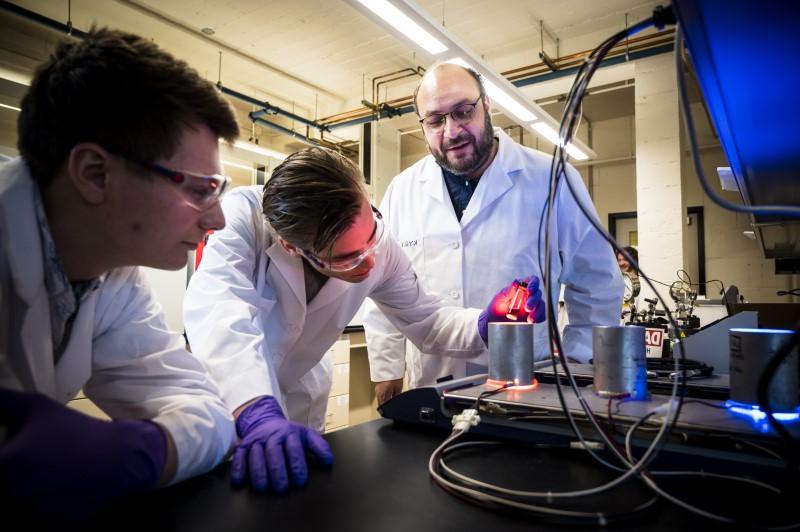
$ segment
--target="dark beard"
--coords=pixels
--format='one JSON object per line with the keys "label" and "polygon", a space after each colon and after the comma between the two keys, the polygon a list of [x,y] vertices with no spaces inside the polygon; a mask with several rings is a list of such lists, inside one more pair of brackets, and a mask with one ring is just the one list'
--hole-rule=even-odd
{"label": "dark beard", "polygon": [[460,176],[470,175],[479,169],[492,156],[494,138],[491,120],[489,114],[486,112],[484,122],[484,133],[479,139],[475,139],[475,150],[473,156],[468,159],[462,160],[458,162],[458,166],[454,166],[447,161],[444,149],[440,154],[436,154],[432,149],[430,151],[439,166],[451,173]]}

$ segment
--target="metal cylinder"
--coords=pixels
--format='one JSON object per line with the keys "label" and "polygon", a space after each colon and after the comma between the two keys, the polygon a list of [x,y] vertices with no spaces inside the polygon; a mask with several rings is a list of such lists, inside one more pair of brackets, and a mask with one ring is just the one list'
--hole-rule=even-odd
{"label": "metal cylinder", "polygon": [[[750,405],[758,405],[758,387],[760,379],[771,359],[791,338],[794,333],[790,330],[770,329],[731,329],[729,333],[730,347],[730,397],[732,401]],[[768,391],[769,406],[776,412],[792,412],[798,405],[798,349],[796,345],[790,354],[780,365],[771,381]]]}
{"label": "metal cylinder", "polygon": [[525,322],[520,323],[508,322],[493,322],[488,324],[489,370],[489,379],[497,381],[510,382],[522,386],[531,384],[533,380],[534,345],[533,324]]}
{"label": "metal cylinder", "polygon": [[593,347],[594,389],[595,393],[602,397],[612,397],[628,394],[631,399],[642,400],[647,398],[647,385],[645,328],[637,326],[593,326]]}

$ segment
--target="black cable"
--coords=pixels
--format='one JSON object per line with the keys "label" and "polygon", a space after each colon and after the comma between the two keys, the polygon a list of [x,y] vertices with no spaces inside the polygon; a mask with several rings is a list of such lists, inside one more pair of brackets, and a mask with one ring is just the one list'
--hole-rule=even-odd
{"label": "black cable", "polygon": [[788,290],[780,290],[776,292],[777,297],[778,296],[800,296],[800,287],[799,287]]}
{"label": "black cable", "polygon": [[496,389],[492,390],[485,391],[479,394],[475,401],[472,408],[479,412],[480,401],[484,399],[502,392],[509,388],[513,383],[509,382]]}
{"label": "black cable", "polygon": [[[553,347],[559,351],[564,373],[592,424],[622,464],[630,467],[626,462],[625,456],[619,450],[617,444],[600,426],[587,403],[580,393],[568,365],[553,311],[555,304],[552,297],[550,268],[551,269],[550,223],[560,176],[565,179],[572,195],[583,214],[615,249],[621,249],[587,211],[573,188],[566,171],[565,146],[569,144],[577,122],[577,111],[590,78],[607,52],[620,40],[650,25],[649,19],[611,37],[593,51],[580,68],[568,97],[561,123],[560,134],[561,142],[555,147],[551,169],[549,196],[546,221],[545,266],[544,280],[549,304],[546,305],[551,343],[551,356]],[[555,383],[560,403],[567,414],[574,433],[582,439],[581,435],[572,419],[561,389],[560,380],[556,379]],[[641,273],[639,266],[626,251],[621,251],[637,271]],[[680,411],[680,401],[676,410],[677,415],[671,420],[673,428]],[[553,372],[558,376],[555,357],[552,356]],[[651,287],[666,308],[665,302],[650,282]],[[667,309],[672,324],[677,329],[677,324]],[[681,380],[681,388],[685,390],[685,378]],[[680,353],[683,354],[682,345],[679,338]]]}

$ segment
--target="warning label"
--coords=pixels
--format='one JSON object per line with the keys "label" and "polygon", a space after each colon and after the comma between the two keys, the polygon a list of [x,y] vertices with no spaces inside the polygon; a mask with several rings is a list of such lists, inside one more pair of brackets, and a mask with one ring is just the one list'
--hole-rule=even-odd
{"label": "warning label", "polygon": [[664,337],[665,330],[658,328],[646,328],[645,334],[646,352],[646,357],[651,358],[662,358]]}

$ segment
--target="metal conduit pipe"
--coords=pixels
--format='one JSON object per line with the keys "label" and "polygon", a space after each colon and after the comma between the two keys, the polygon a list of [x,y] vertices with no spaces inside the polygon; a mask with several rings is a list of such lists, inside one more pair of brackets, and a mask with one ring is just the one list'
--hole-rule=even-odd
{"label": "metal conduit pipe", "polygon": [[[529,72],[536,67],[543,66],[543,63],[522,67],[501,73],[502,75],[517,74],[509,79],[514,86],[521,87],[576,74],[582,60],[590,51],[573,54],[555,60],[563,66],[556,72],[552,72],[545,67],[542,74],[526,74],[520,75],[521,72]],[[672,41],[666,41],[663,34],[656,34],[637,39],[643,42],[626,56],[624,50],[618,51],[616,56],[608,56],[602,61],[601,66],[610,66],[633,60],[645,58],[664,53],[672,52],[674,46]],[[378,117],[373,110],[365,107],[323,118],[319,122],[333,128],[344,127],[376,120],[385,116]],[[564,59],[577,58],[571,63],[578,66],[564,68]],[[388,103],[410,101],[411,95]],[[652,46],[653,41],[660,43]]]}
{"label": "metal conduit pipe", "polygon": [[[673,40],[674,29],[667,29],[661,32],[635,38],[618,44],[611,49],[607,57],[612,57],[620,54],[625,55],[625,50],[639,50],[649,47],[665,44]],[[500,74],[512,81],[525,77],[534,76],[540,73],[550,71],[544,63],[538,63],[504,71]],[[588,50],[554,58],[553,60],[559,68],[578,65],[584,61],[591,51]]]}
{"label": "metal conduit pipe", "polygon": [[311,146],[322,147],[335,150],[349,156],[353,157],[357,155],[357,151],[344,147],[340,144],[335,143],[322,139],[318,139],[307,136],[273,122],[268,121],[258,117],[259,110],[250,114],[250,118],[253,122],[287,135],[307,145]]}
{"label": "metal conduit pipe", "polygon": [[85,38],[87,33],[75,28],[69,24],[64,24],[4,0],[0,0],[0,8],[6,11],[67,35],[79,38]]}
{"label": "metal conduit pipe", "polygon": [[288,118],[319,130],[321,132],[327,131],[330,132],[328,126],[284,110],[265,101],[261,101],[254,98],[238,92],[224,86],[220,83],[217,84],[218,89],[223,93],[240,100],[262,108],[265,113],[277,114]]}
{"label": "metal conduit pipe", "polygon": [[310,146],[323,146],[322,142],[316,139],[306,136],[275,123],[259,118],[252,113],[250,113],[250,119],[254,122],[292,137],[301,142]]}
{"label": "metal conduit pipe", "polygon": [[[611,58],[606,57],[601,63],[602,67],[617,65],[632,60],[645,58],[664,53],[672,52],[674,45],[671,43],[661,45],[629,53],[629,60],[623,53]],[[555,72],[550,72],[530,77],[519,79],[511,82],[517,87],[522,87],[539,83],[550,80],[573,75],[578,71],[579,66],[568,68],[563,68]]]}
{"label": "metal conduit pipe", "polygon": [[414,111],[413,105],[400,108],[390,108],[392,110],[382,109],[380,113],[375,113],[368,116],[353,119],[328,125],[330,130],[362,124],[375,121],[384,118],[390,118],[403,115]]}
{"label": "metal conduit pipe", "polygon": [[[373,79],[372,104],[377,105],[379,98],[379,92],[382,84],[383,84],[414,76],[418,76],[422,77],[425,73],[425,69],[417,65],[416,69],[410,67],[394,72],[380,76],[378,76]],[[404,75],[397,76],[397,74],[402,74]]]}
{"label": "metal conduit pipe", "polygon": [[22,17],[47,27],[65,34],[80,38],[85,38],[87,33],[79,30],[68,24],[64,24],[4,0],[0,0],[0,8],[6,11]]}

